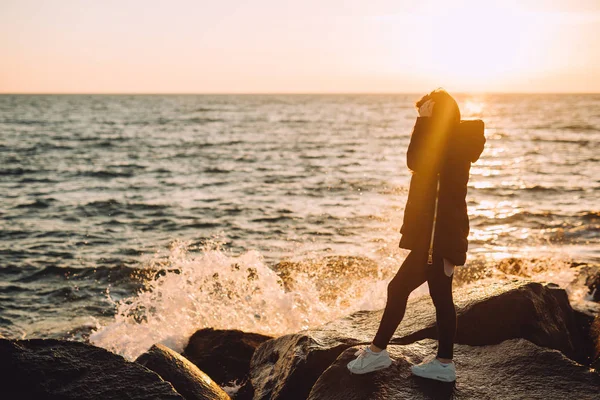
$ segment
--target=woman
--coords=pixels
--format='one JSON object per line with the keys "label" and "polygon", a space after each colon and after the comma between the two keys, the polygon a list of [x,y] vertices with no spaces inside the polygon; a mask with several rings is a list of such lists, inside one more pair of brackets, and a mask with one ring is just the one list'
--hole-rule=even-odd
{"label": "woman", "polygon": [[452,296],[452,285],[454,266],[465,265],[469,224],[466,202],[467,185],[471,163],[477,161],[485,144],[483,121],[461,121],[460,110],[455,100],[446,91],[438,89],[423,97],[416,103],[419,113],[407,152],[407,167],[413,172],[401,232],[400,247],[411,250],[396,275],[389,284],[387,302],[378,331],[372,343],[357,352],[357,358],[347,365],[351,373],[362,374],[388,367],[393,363],[385,349],[404,315],[407,301],[411,292],[422,284],[428,282],[430,294],[435,305],[439,344],[436,359],[411,367],[413,374],[423,377],[448,382],[456,380],[456,373],[453,361],[453,345],[456,328],[456,314]]}

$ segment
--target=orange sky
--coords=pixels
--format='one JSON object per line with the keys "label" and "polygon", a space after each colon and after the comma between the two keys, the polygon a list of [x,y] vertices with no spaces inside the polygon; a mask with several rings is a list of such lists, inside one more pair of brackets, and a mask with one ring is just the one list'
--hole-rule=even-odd
{"label": "orange sky", "polygon": [[193,0],[156,1],[152,0],[52,0],[3,0],[0,4],[0,93],[196,93],[323,92],[422,92],[440,86],[452,91],[531,92],[600,92],[600,0],[447,1],[443,0],[400,1],[390,0],[219,1]]}

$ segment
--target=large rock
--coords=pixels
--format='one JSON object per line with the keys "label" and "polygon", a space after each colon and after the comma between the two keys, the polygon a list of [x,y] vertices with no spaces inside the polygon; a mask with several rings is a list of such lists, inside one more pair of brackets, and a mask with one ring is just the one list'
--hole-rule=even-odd
{"label": "large rock", "polygon": [[165,380],[171,383],[178,392],[185,397],[186,400],[229,400],[230,398],[208,375],[203,372],[194,364],[174,351],[160,344],[155,344],[152,348],[136,359],[136,362],[159,374]]}
{"label": "large rock", "polygon": [[234,381],[242,388],[235,394],[236,399],[253,398],[253,390],[248,378],[251,358],[256,348],[272,337],[254,333],[249,333],[237,330],[217,330],[210,328],[205,328],[197,331],[191,336],[183,354],[188,359],[205,372],[221,386],[228,386]]}
{"label": "large rock", "polygon": [[587,305],[596,303],[584,302],[580,304],[574,304],[573,310],[575,319],[577,326],[583,337],[584,341],[582,347],[582,349],[587,357],[582,360],[577,360],[586,365],[590,365],[598,361],[600,354],[600,316],[595,307],[586,307]]}
{"label": "large rock", "polygon": [[558,351],[540,347],[524,339],[513,339],[497,345],[485,346],[455,345],[455,359],[458,377],[456,383],[444,383],[412,376],[409,369],[411,364],[421,362],[425,357],[435,353],[435,341],[426,340],[408,345],[392,345],[387,348],[394,362],[389,368],[366,375],[352,375],[347,368],[347,363],[354,358],[355,348],[347,349],[320,377],[313,387],[308,397],[309,400],[345,400],[442,399],[501,399],[505,400],[538,399],[542,400],[555,398],[589,400],[598,399],[600,394],[600,376],[567,358]]}
{"label": "large rock", "polygon": [[[582,346],[584,342],[566,292],[553,284],[544,285],[539,283],[523,280],[515,280],[510,282],[492,283],[465,287],[455,290],[454,299],[456,305],[458,322],[455,343],[474,345],[496,344],[511,338],[525,338],[539,345],[559,350],[569,357],[577,361],[583,361],[587,358]],[[436,339],[435,309],[429,296],[422,297],[409,301],[405,317],[390,342],[396,344],[405,344],[428,338]],[[326,324],[321,328],[333,330],[368,343],[373,339],[383,311],[360,311],[349,316]]]}
{"label": "large rock", "polygon": [[[488,284],[462,288],[454,291],[458,317],[457,343],[476,345],[496,344],[511,338],[525,338],[541,346],[557,349],[575,360],[583,360],[581,335],[578,329],[565,291],[553,285],[544,285],[534,282],[518,280],[510,282]],[[360,343],[370,343],[378,327],[382,311],[361,311],[314,329],[280,337],[266,342],[257,349],[251,361],[251,378],[255,393],[255,399],[305,399],[313,383],[338,355],[347,348]],[[409,301],[404,319],[392,339],[391,343],[406,344],[428,338],[436,338],[435,311],[429,295]]]}
{"label": "large rock", "polygon": [[600,267],[592,268],[594,267],[589,267],[585,269],[586,276],[585,280],[585,284],[588,288],[590,297],[593,301],[600,302]]}
{"label": "large rock", "polygon": [[100,348],[77,342],[38,339],[13,341],[0,339],[0,398],[5,399],[83,400],[96,399],[106,400],[115,399],[145,400],[149,399],[172,400],[183,400],[182,396],[175,391],[172,385],[150,370],[138,364],[127,361],[122,357]]}
{"label": "large rock", "polygon": [[590,327],[590,336],[593,342],[592,350],[591,355],[591,367],[594,368],[600,375],[600,315],[596,315],[596,316]]}
{"label": "large rock", "polygon": [[358,340],[345,337],[338,332],[313,330],[283,336],[266,342],[258,348],[252,359],[250,373],[252,385],[254,389],[254,399],[305,399],[312,385],[320,375],[338,356],[344,350],[361,342]]}

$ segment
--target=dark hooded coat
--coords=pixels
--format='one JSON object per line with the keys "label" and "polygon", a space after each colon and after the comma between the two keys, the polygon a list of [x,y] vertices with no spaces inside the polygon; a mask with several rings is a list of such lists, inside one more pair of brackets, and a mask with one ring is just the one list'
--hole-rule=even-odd
{"label": "dark hooded coat", "polygon": [[477,161],[483,150],[485,142],[484,125],[482,120],[463,121],[447,130],[446,134],[441,134],[435,126],[432,118],[419,117],[414,127],[407,153],[407,166],[413,172],[401,232],[400,248],[426,252],[429,248],[433,223],[438,174],[440,180],[437,214],[434,233],[433,249],[436,254],[440,254],[455,265],[465,265],[468,245],[469,221],[467,212],[466,195],[471,163]]}

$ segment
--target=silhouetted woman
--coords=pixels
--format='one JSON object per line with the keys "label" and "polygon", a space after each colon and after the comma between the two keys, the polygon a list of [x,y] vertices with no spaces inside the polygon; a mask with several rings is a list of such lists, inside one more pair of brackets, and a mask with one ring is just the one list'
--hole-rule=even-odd
{"label": "silhouetted woman", "polygon": [[413,374],[450,383],[456,379],[456,372],[453,360],[453,346],[456,329],[456,314],[452,296],[453,267],[465,264],[469,229],[466,201],[467,186],[471,163],[477,161],[485,144],[484,125],[480,120],[462,121],[457,103],[446,91],[438,89],[423,97],[416,103],[419,113],[407,151],[407,166],[413,172],[401,232],[400,247],[411,250],[397,273],[388,286],[387,302],[377,334],[371,344],[357,352],[357,358],[347,365],[351,373],[362,374],[388,367],[392,362],[386,348],[395,331],[403,318],[410,293],[426,281],[435,307],[439,343],[436,357],[430,361],[411,367]]}

